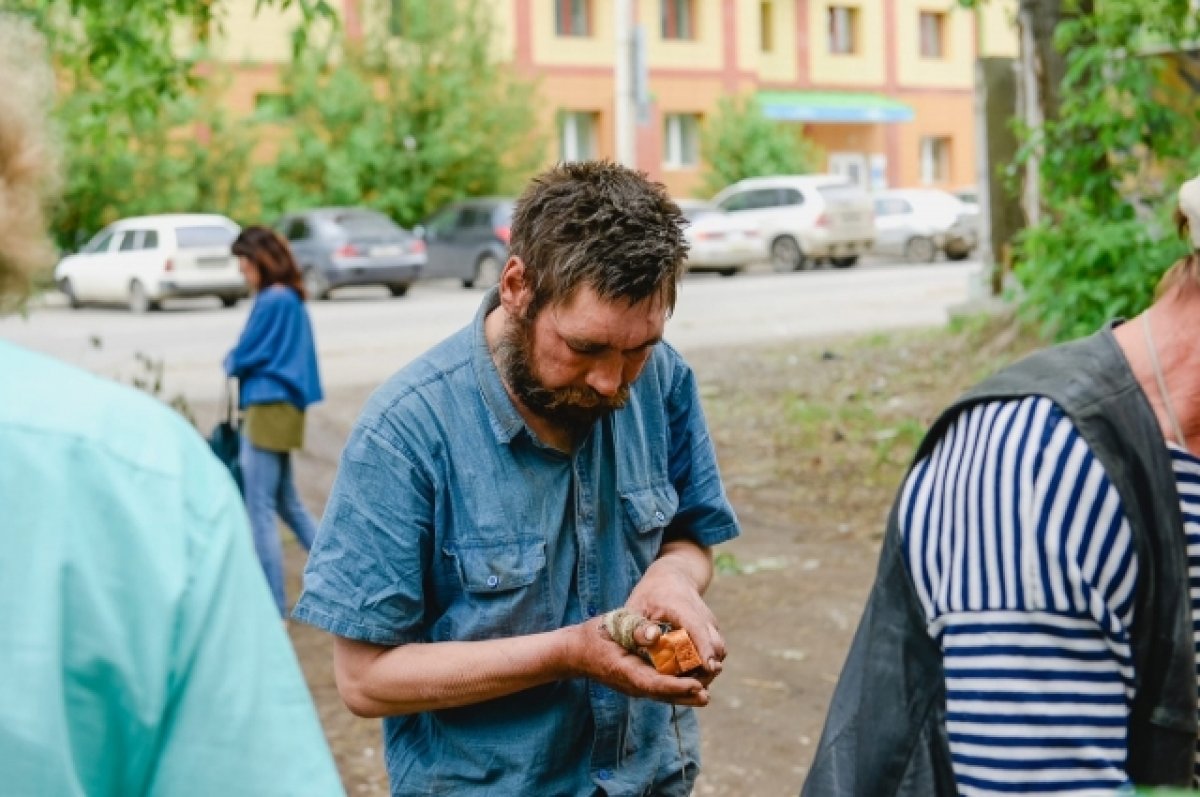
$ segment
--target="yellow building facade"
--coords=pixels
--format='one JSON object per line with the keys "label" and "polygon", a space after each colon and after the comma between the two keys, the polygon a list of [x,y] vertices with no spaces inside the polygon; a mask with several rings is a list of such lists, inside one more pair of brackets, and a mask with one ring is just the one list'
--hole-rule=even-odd
{"label": "yellow building facade", "polygon": [[[1016,55],[1015,0],[992,1],[976,12],[960,9],[954,0],[629,0],[633,26],[643,45],[646,91],[635,134],[637,164],[682,197],[697,191],[703,168],[698,137],[723,96],[756,95],[766,114],[780,124],[797,125],[823,150],[826,170],[844,173],[867,187],[963,187],[975,182],[974,62],[978,55]],[[617,57],[615,0],[489,0],[498,26],[497,49],[520,73],[537,81],[542,101],[537,116],[554,141],[550,160],[616,156],[614,63]],[[219,58],[239,66],[229,102],[237,109],[250,110],[256,97],[277,87],[295,21],[289,13],[265,10],[253,19],[255,0],[229,3],[229,20],[216,51]],[[387,11],[406,2],[443,2],[448,0],[339,0],[346,36],[361,37],[368,26],[385,24]]]}

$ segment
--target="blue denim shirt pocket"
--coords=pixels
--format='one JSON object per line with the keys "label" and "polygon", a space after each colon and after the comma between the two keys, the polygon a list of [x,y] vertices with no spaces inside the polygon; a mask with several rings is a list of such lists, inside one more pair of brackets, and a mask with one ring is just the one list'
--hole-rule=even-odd
{"label": "blue denim shirt pocket", "polygon": [[499,638],[541,632],[549,629],[545,541],[541,537],[524,536],[502,539],[461,539],[449,542],[442,552],[454,560],[465,599],[456,605],[449,638],[468,640]]}
{"label": "blue denim shirt pocket", "polygon": [[629,551],[632,561],[634,581],[640,578],[657,557],[661,549],[664,532],[675,516],[679,506],[679,498],[675,489],[669,484],[622,491],[621,497],[625,512],[625,525]]}

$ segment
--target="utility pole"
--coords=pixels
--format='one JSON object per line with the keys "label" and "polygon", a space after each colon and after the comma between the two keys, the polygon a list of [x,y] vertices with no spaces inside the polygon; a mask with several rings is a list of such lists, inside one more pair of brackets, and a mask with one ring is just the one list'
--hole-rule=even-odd
{"label": "utility pole", "polygon": [[628,167],[637,169],[636,122],[633,72],[634,50],[634,32],[632,16],[632,0],[614,0],[613,5],[615,14],[614,25],[616,51],[614,61],[614,136],[616,161]]}

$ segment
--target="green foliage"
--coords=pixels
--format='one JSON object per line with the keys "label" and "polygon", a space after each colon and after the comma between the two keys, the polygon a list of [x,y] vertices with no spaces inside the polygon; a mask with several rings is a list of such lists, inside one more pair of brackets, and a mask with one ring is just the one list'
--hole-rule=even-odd
{"label": "green foliage", "polygon": [[[144,0],[116,3],[105,0],[3,0],[2,11],[28,17],[46,37],[59,82],[60,96],[56,114],[66,158],[66,186],[51,229],[60,247],[74,249],[100,228],[119,217],[142,213],[203,209],[237,215],[245,201],[251,139],[245,126],[229,121],[212,97],[213,82],[196,68],[204,56],[203,42],[219,24],[227,0]],[[259,0],[258,6],[299,7],[305,21],[331,17],[333,9],[326,0]],[[306,24],[295,42],[298,49],[305,45]]]}
{"label": "green foliage", "polygon": [[334,68],[323,57],[299,59],[287,80],[288,106],[275,119],[284,125],[289,135],[275,164],[257,173],[254,182],[266,213],[322,204],[366,204],[384,212],[408,227],[446,203],[467,196],[515,193],[522,181],[542,163],[542,140],[535,135],[535,88],[497,61],[494,45],[495,20],[484,0],[460,0],[454,3],[404,4],[403,37],[369,40],[361,52],[346,52]]}
{"label": "green foliage", "polygon": [[1192,168],[1200,119],[1193,93],[1169,90],[1171,59],[1146,53],[1147,43],[1171,45],[1196,34],[1196,20],[1181,0],[1107,0],[1092,14],[1059,23],[1055,43],[1068,57],[1059,119],[1036,131],[1026,131],[1022,158],[1037,154],[1045,215],[1039,224],[1027,230],[1018,243],[1016,274],[1024,290],[1021,311],[1048,333],[1063,340],[1093,331],[1109,317],[1134,315],[1150,303],[1159,276],[1187,249],[1175,237],[1168,217],[1174,208],[1175,190]]}
{"label": "green foliage", "polygon": [[701,190],[710,196],[736,181],[750,177],[780,174],[802,174],[812,171],[820,161],[820,152],[814,144],[803,137],[798,127],[773,121],[764,116],[756,100],[752,97],[723,98],[702,133],[701,154],[708,167],[702,179]]}

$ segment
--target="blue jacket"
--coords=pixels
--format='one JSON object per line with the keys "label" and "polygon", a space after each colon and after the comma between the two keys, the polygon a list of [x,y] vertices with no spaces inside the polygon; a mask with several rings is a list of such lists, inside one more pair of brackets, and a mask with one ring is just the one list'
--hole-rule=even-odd
{"label": "blue jacket", "polygon": [[227,374],[240,380],[240,407],[285,401],[303,410],[323,397],[311,322],[303,302],[294,290],[276,284],[259,293],[238,342],[225,358],[224,367]]}

